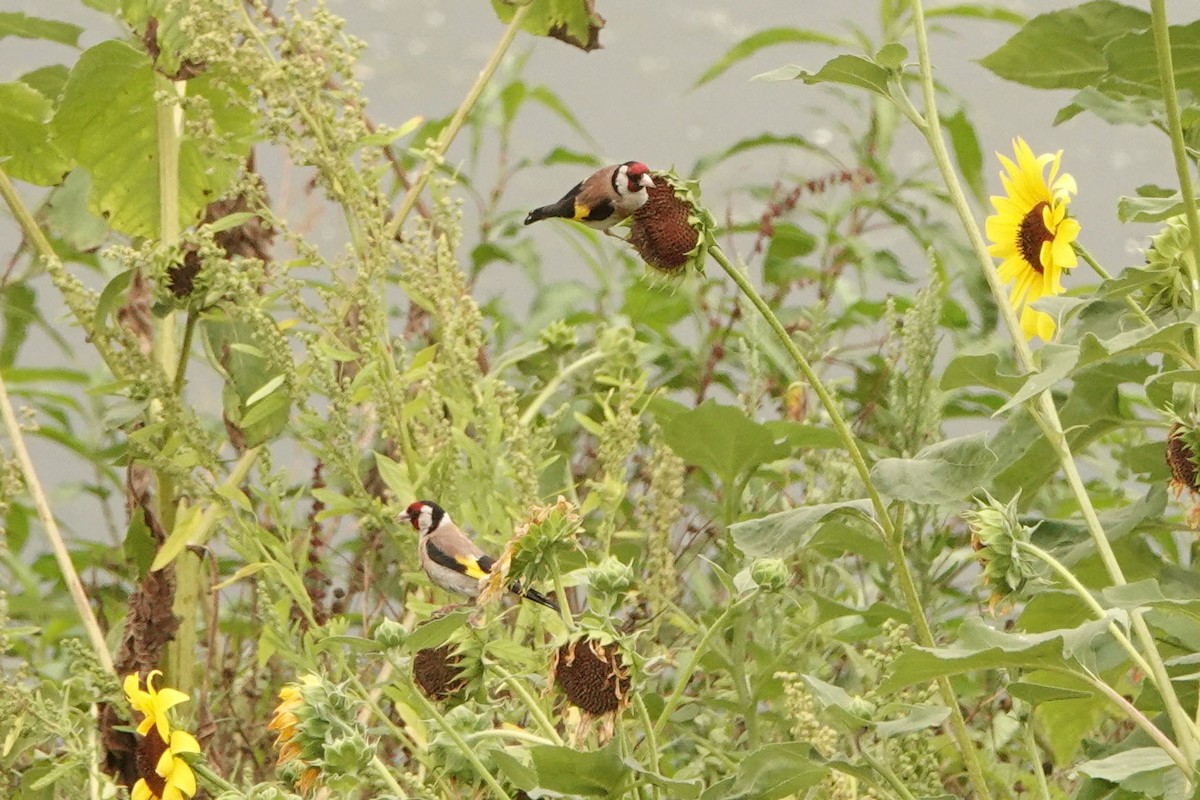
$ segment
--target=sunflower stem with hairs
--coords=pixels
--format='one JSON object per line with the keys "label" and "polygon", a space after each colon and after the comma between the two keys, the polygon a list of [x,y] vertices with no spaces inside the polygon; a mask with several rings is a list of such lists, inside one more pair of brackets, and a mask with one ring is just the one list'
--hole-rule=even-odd
{"label": "sunflower stem with hairs", "polygon": [[[926,138],[954,207],[1010,334],[1018,366],[1026,373],[1038,372],[1032,354],[1012,306],[1008,302],[984,240],[952,162],[941,128],[922,0],[911,0],[925,114],[918,113],[902,88],[891,95],[897,97],[902,111]],[[1127,582],[1077,466],[1050,390],[1046,389],[1030,401],[1029,409],[1055,452],[1105,569],[1116,586]],[[1195,763],[1198,741],[1190,732],[1191,717],[1183,709],[1169,676],[1153,635],[1140,610],[1131,611],[1131,622],[1144,654],[1161,686],[1165,708],[1189,763]],[[972,747],[967,764],[977,791],[987,792],[977,758]],[[950,703],[953,718],[958,704]]]}

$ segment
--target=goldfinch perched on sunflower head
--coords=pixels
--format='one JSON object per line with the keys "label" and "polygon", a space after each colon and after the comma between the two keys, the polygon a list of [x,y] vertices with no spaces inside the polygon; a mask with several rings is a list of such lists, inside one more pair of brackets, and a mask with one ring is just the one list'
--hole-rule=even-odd
{"label": "goldfinch perched on sunflower head", "polygon": [[524,224],[528,225],[546,218],[563,218],[572,219],[597,230],[606,230],[627,218],[648,201],[647,189],[654,187],[648,166],[640,162],[630,161],[600,169],[574,187],[555,203],[535,209],[527,215]]}
{"label": "goldfinch perched on sunflower head", "polygon": [[[474,599],[481,593],[481,582],[491,571],[496,562],[468,539],[441,507],[432,501],[423,500],[411,503],[407,508],[406,514],[413,527],[419,532],[419,562],[433,583],[449,592]],[[509,588],[514,594],[558,612],[559,608],[556,603],[532,588],[525,588],[514,582]]]}

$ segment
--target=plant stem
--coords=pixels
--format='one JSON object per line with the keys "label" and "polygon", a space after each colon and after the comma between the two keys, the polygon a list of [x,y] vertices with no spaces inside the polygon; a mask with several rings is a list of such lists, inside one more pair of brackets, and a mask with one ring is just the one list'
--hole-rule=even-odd
{"label": "plant stem", "polygon": [[1051,800],[1051,797],[1048,784],[1036,744],[1033,727],[1033,710],[1031,709],[1023,722],[1025,746],[1028,752],[1033,772],[1036,776],[1039,788],[1039,793],[1041,800]]}
{"label": "plant stem", "polygon": [[759,730],[756,705],[745,667],[748,660],[746,655],[749,635],[749,617],[744,611],[736,616],[733,625],[733,651],[731,655],[731,672],[743,711],[748,737],[748,747],[752,750],[757,748],[759,740]]}
{"label": "plant stem", "polygon": [[599,351],[594,351],[584,355],[575,361],[560,369],[556,373],[546,384],[521,415],[519,422],[522,427],[530,425],[538,411],[548,401],[567,378],[585,366],[603,358],[604,354]]}
{"label": "plant stem", "polygon": [[1129,719],[1146,733],[1179,767],[1189,782],[1194,782],[1194,774],[1191,761],[1187,757],[1173,742],[1138,709],[1118,691],[1099,678],[1087,672],[1082,672],[1066,669],[1059,669],[1065,674],[1081,677],[1124,712]]}
{"label": "plant stem", "polygon": [[385,229],[384,240],[392,240],[405,221],[425,187],[435,168],[433,161],[442,157],[462,127],[468,115],[495,73],[519,30],[532,5],[528,2],[517,7],[509,24],[490,57],[466,96],[439,137],[430,154],[430,159],[404,195],[395,215]]}
{"label": "plant stem", "polygon": [[471,747],[465,742],[461,734],[449,724],[433,704],[429,702],[410,680],[408,684],[411,695],[421,707],[425,714],[432,718],[458,748],[463,757],[469,762],[482,780],[491,788],[495,795],[503,800],[513,800],[482,762]]}
{"label": "plant stem", "polygon": [[725,624],[734,611],[754,595],[748,594],[730,605],[707,630],[701,638],[686,665],[677,675],[676,686],[651,730],[651,736],[657,738],[682,700],[683,694],[711,639]]}
{"label": "plant stem", "polygon": [[[1086,248],[1077,242],[1073,242],[1072,246],[1077,255],[1095,271],[1102,280],[1111,280],[1112,276],[1091,254]],[[1143,324],[1150,325],[1154,324],[1152,320],[1131,295],[1125,294],[1124,299],[1125,303]]]}
{"label": "plant stem", "polygon": [[31,460],[23,435],[8,395],[2,371],[0,371],[0,412],[24,481],[50,543],[62,576],[100,663],[106,671],[115,673],[114,664],[103,633],[89,603],[87,596],[56,522]]}
{"label": "plant stem", "polygon": [[563,742],[554,725],[546,715],[526,686],[519,681],[516,677],[495,663],[489,663],[487,667],[497,673],[501,678],[521,699],[525,705],[530,715],[545,735],[555,744],[561,746]]}
{"label": "plant stem", "polygon": [[378,755],[372,757],[371,766],[389,788],[393,792],[401,798],[408,798],[407,794]]}
{"label": "plant stem", "polygon": [[[641,692],[633,691],[634,704],[644,731],[647,752],[649,757],[650,767],[656,773],[661,773],[660,754],[658,748],[653,724],[651,720]],[[652,796],[657,799],[661,797],[660,787],[652,783]]]}
{"label": "plant stem", "polygon": [[[1157,62],[1173,156],[1190,235],[1189,240],[1193,259],[1184,259],[1191,284],[1192,311],[1200,311],[1200,213],[1196,208],[1195,195],[1183,132],[1174,75],[1165,0],[1150,0],[1150,7]],[[1197,358],[1200,359],[1200,328],[1196,328],[1194,340]]]}
{"label": "plant stem", "polygon": [[[903,546],[903,534],[893,522],[888,510],[870,477],[870,470],[853,434],[832,397],[773,311],[741,271],[730,262],[719,247],[714,246],[708,251],[756,308],[780,341],[817,395],[849,455],[870,498],[875,512],[874,519],[891,553],[901,591],[921,645],[931,648],[935,643]],[[942,702],[950,709],[950,728],[979,800],[990,800],[991,795],[985,781],[981,764],[960,709],[957,698],[948,678],[943,677],[936,680]]]}
{"label": "plant stem", "polygon": [[190,763],[192,769],[197,775],[203,779],[205,783],[223,793],[232,791],[237,792],[243,797],[246,795],[237,787],[216,773],[204,763]]}
{"label": "plant stem", "polygon": [[[1007,298],[950,158],[940,127],[922,0],[910,0],[913,11],[925,112],[915,123],[926,137],[950,197],[1010,335],[1018,365],[1026,372],[1036,372],[1032,353],[1022,332],[1014,310]],[[1126,579],[1097,514],[1070,449],[1051,391],[1047,389],[1035,398],[1031,410],[1058,458],[1100,558],[1114,585],[1125,585]],[[1190,734],[1189,715],[1184,712],[1169,677],[1153,636],[1140,611],[1136,610],[1131,613],[1133,628],[1160,687],[1165,707],[1189,762],[1195,761],[1196,741]],[[909,102],[908,115],[916,113]]]}

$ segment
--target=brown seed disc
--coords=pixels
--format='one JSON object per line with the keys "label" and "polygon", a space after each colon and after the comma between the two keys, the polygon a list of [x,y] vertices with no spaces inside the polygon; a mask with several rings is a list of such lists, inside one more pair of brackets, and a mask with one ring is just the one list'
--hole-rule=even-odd
{"label": "brown seed disc", "polygon": [[165,779],[156,772],[157,763],[168,748],[155,727],[150,729],[146,735],[139,737],[136,753],[136,758],[139,775],[143,778],[155,797],[162,797],[166,784]]}
{"label": "brown seed disc", "polygon": [[605,646],[595,641],[585,639],[565,644],[558,650],[555,681],[564,692],[571,703],[593,716],[597,716],[616,711],[625,703],[630,686],[630,679],[623,665],[619,650],[615,644]]}
{"label": "brown seed disc", "polygon": [[423,649],[416,654],[413,661],[413,677],[426,696],[433,700],[443,700],[451,696],[465,685],[467,681],[462,675],[462,670],[459,664],[459,657],[452,653],[452,645],[444,644],[438,647]]}
{"label": "brown seed disc", "polygon": [[660,178],[648,192],[648,200],[633,216],[629,241],[648,265],[666,272],[673,272],[687,264],[688,255],[697,245],[699,234],[689,223],[688,219],[693,210],[688,202],[676,196],[672,187],[665,179]]}
{"label": "brown seed disc", "polygon": [[1200,485],[1197,485],[1197,470],[1193,460],[1194,456],[1191,448],[1183,438],[1180,425],[1176,423],[1171,429],[1168,437],[1166,449],[1166,460],[1172,474],[1172,485],[1179,491],[1187,489],[1194,493],[1200,492]]}

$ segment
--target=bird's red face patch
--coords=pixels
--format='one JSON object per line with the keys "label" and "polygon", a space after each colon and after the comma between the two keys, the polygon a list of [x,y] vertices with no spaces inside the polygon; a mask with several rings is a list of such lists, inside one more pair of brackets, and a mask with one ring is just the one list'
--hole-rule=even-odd
{"label": "bird's red face patch", "polygon": [[424,506],[421,502],[417,501],[410,504],[406,509],[406,513],[414,529],[418,529],[419,525],[420,516]]}
{"label": "bird's red face patch", "polygon": [[643,162],[632,162],[627,165],[626,173],[629,192],[635,192],[639,191],[641,187],[645,185],[644,179],[649,173],[649,168]]}

